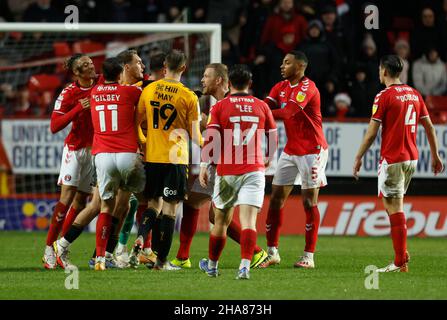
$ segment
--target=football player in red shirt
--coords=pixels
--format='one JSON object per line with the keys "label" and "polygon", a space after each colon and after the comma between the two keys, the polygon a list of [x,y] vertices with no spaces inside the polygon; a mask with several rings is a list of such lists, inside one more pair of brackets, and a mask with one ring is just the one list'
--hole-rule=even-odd
{"label": "football player in red shirt", "polygon": [[251,84],[251,73],[242,65],[236,65],[229,71],[230,96],[220,101],[212,108],[206,134],[208,139],[202,150],[202,163],[199,177],[201,185],[206,189],[208,182],[208,172],[207,168],[210,162],[217,163],[217,172],[213,195],[214,217],[214,225],[210,233],[209,248],[209,259],[202,259],[199,265],[200,269],[213,277],[218,276],[218,261],[226,242],[227,229],[232,219],[234,207],[239,206],[241,227],[240,243],[241,247],[241,259],[237,279],[249,279],[250,264],[253,256],[257,238],[256,229],[256,219],[264,199],[265,175],[265,167],[264,154],[262,150],[262,141],[265,133],[268,138],[268,160],[272,159],[277,147],[277,134],[276,124],[269,108],[266,103],[248,94],[248,90]]}
{"label": "football player in red shirt", "polygon": [[111,221],[115,203],[115,198],[119,190],[121,194],[119,201],[127,205],[132,192],[141,192],[145,185],[145,175],[141,156],[137,152],[139,146],[134,123],[135,111],[141,92],[141,87],[126,85],[120,85],[119,81],[123,71],[123,66],[118,58],[110,58],[103,61],[103,71],[105,79],[104,84],[98,85],[93,88],[91,95],[92,120],[94,129],[94,137],[92,149],[92,153],[95,157],[95,164],[98,181],[98,187],[101,199],[101,212],[98,217],[96,229],[96,259],[95,270],[105,270],[105,254],[106,246],[110,233]]}
{"label": "football player in red shirt", "polygon": [[51,130],[53,134],[63,129],[71,122],[72,128],[65,140],[58,184],[62,186],[60,198],[55,207],[47,236],[45,252],[42,259],[45,269],[56,269],[56,255],[52,246],[62,229],[64,234],[78,214],[85,206],[87,198],[92,191],[93,170],[91,154],[91,148],[93,136],[93,128],[91,120],[89,100],[91,90],[98,80],[92,60],[86,54],[76,54],[67,60],[66,68],[78,79],[64,89],[56,100],[51,118]]}
{"label": "football player in red shirt", "polygon": [[283,206],[294,185],[301,185],[301,195],[306,217],[304,253],[294,265],[296,267],[311,268],[315,266],[313,256],[316,245],[320,220],[320,214],[317,206],[318,200],[319,188],[327,185],[325,171],[328,155],[328,146],[323,133],[320,106],[320,94],[314,82],[304,75],[309,60],[304,53],[297,51],[292,51],[284,57],[281,67],[281,73],[285,80],[275,85],[265,100],[273,110],[274,119],[283,119],[288,141],[281,155],[274,176],[272,184],[272,191],[266,224],[266,234],[269,258],[260,266],[265,267],[280,263],[280,258],[278,250],[279,238],[279,231],[283,218]]}
{"label": "football player in red shirt", "polygon": [[[98,188],[94,187],[93,195],[92,199],[89,203],[77,216],[75,220],[63,237],[56,242],[55,248],[58,265],[64,268],[71,265],[69,258],[69,246],[77,239],[84,229],[100,212],[101,207],[100,196]],[[117,202],[115,206],[112,221],[112,228],[111,235],[107,243],[106,254],[106,268],[112,268],[116,267],[121,268],[129,267],[128,258],[124,259],[120,259],[118,253],[115,261],[113,254],[117,241],[116,237],[122,222],[116,217],[120,217],[129,210],[133,215],[138,205],[134,202],[138,202],[135,198],[130,200],[130,205],[121,199],[121,192],[118,190]],[[139,86],[143,85],[142,81],[144,76],[143,73],[145,67],[136,51],[130,50],[126,50],[117,55],[123,65],[124,69],[121,80],[122,84],[135,84],[135,86]],[[94,250],[93,256],[89,263],[89,267],[95,268],[96,250]],[[129,209],[131,206],[132,210]]]}
{"label": "football player in red shirt", "polygon": [[387,87],[376,95],[373,106],[372,117],[362,143],[355,158],[353,169],[354,178],[358,179],[363,157],[377,136],[378,130],[382,126],[381,158],[378,173],[378,187],[379,195],[383,200],[384,206],[389,216],[391,228],[391,234],[395,256],[394,261],[387,266],[376,271],[379,272],[408,272],[408,266],[409,256],[406,243],[407,233],[406,219],[403,210],[403,199],[412,177],[417,167],[418,153],[416,142],[417,128],[419,121],[425,129],[431,152],[432,170],[436,175],[444,170],[443,164],[438,152],[438,147],[435,130],[430,119],[424,100],[418,91],[411,87],[400,82],[399,77],[403,69],[403,62],[397,55],[388,55],[381,58],[379,70],[380,82]]}
{"label": "football player in red shirt", "polygon": [[[176,257],[170,263],[183,268],[191,268],[191,262],[189,258],[190,247],[197,228],[200,207],[208,201],[211,201],[213,192],[216,172],[216,166],[211,164],[208,168],[208,177],[209,179],[207,188],[204,188],[200,185],[199,178],[192,176],[192,182],[189,188],[188,198],[183,204],[183,216],[180,231],[180,245]],[[218,101],[222,100],[228,92],[228,70],[226,65],[219,63],[213,63],[206,66],[202,78],[203,94],[211,96]],[[241,227],[238,221],[233,219],[227,229],[228,236],[239,244],[240,244]],[[256,245],[255,248],[251,268],[257,268],[267,257],[266,251]],[[202,117],[201,126],[205,129],[208,121],[209,113],[213,106],[208,108],[201,105],[201,113]],[[209,221],[214,225],[214,213],[212,205],[209,210]]]}

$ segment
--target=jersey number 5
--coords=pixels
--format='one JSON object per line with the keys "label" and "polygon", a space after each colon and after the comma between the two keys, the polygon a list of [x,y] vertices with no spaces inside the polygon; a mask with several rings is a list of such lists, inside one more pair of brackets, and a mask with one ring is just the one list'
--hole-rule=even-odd
{"label": "jersey number 5", "polygon": [[[233,136],[233,145],[236,146],[243,145],[247,145],[254,135],[258,127],[259,119],[258,117],[248,116],[243,116],[239,117],[230,117],[230,122],[234,123]],[[244,139],[241,141],[242,134],[241,127],[241,122],[248,122],[252,123],[252,125],[248,130],[247,134],[246,134]]]}
{"label": "jersey number 5", "polygon": [[111,126],[112,124],[111,130],[114,131],[118,131],[118,105],[116,104],[112,104],[107,106],[101,105],[97,105],[95,108],[96,112],[97,110],[99,115],[100,130],[101,132],[105,132],[107,130],[106,126],[105,115],[105,109],[112,111],[111,112]]}
{"label": "jersey number 5", "polygon": [[[163,125],[163,130],[168,130],[174,121],[177,116],[177,111],[173,105],[169,104],[165,104],[160,106],[160,102],[156,101],[150,101],[150,105],[155,108],[153,108],[154,113],[153,114],[153,128],[158,130],[159,126],[159,119],[160,117],[165,120],[167,120],[164,126]],[[169,117],[166,113],[167,109],[171,111]]]}
{"label": "jersey number 5", "polygon": [[411,127],[411,132],[414,133],[416,128],[415,126],[416,122],[416,111],[414,111],[414,106],[413,104],[409,104],[407,110],[405,117],[405,125],[410,125]]}

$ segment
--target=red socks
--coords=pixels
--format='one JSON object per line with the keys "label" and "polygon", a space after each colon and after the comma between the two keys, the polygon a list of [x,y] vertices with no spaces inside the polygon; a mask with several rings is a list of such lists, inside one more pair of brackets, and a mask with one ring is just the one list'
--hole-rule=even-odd
{"label": "red socks", "polygon": [[405,216],[403,212],[398,212],[389,216],[390,221],[391,225],[391,235],[394,249],[395,253],[395,257],[394,264],[399,267],[406,263],[406,257],[407,243],[406,245],[407,237],[407,231],[406,220]]}
{"label": "red socks", "polygon": [[305,209],[306,218],[305,235],[305,247],[304,251],[312,253],[316,250],[315,249],[318,237],[318,233],[320,222],[320,214],[317,206],[313,206],[308,209]]}
{"label": "red socks", "polygon": [[151,248],[152,244],[151,242],[152,238],[152,230],[147,236],[147,237],[143,245],[143,249],[150,248]]}
{"label": "red socks", "polygon": [[96,229],[96,256],[99,256],[104,257],[108,240],[110,235],[111,230],[112,216],[106,213],[100,213],[97,220]]}
{"label": "red socks", "polygon": [[57,240],[59,234],[62,228],[68,207],[64,204],[60,202],[58,202],[55,207],[54,209],[52,218],[46,241],[47,246],[52,246],[53,242]]}
{"label": "red socks", "polygon": [[197,228],[198,219],[200,210],[184,204],[183,207],[183,216],[181,224],[180,233],[180,246],[177,253],[177,259],[181,260],[185,260],[189,258],[189,253],[191,244]]}
{"label": "red socks", "polygon": [[251,260],[253,256],[257,238],[257,234],[255,230],[249,229],[243,229],[241,233],[241,259],[244,259]]}
{"label": "red socks", "polygon": [[[241,236],[241,226],[238,222],[233,219],[227,229],[227,235],[236,242],[240,244],[242,243]],[[254,252],[257,253],[263,250],[261,249],[258,245],[256,245],[256,240],[255,243]]]}
{"label": "red socks", "polygon": [[77,216],[80,211],[76,209],[72,206],[70,206],[70,207],[64,221],[62,229],[62,235],[63,237],[66,233],[68,231],[75,220]]}
{"label": "red socks", "polygon": [[283,209],[278,210],[270,209],[269,209],[266,221],[266,230],[267,246],[270,247],[278,247],[279,241],[279,230],[282,224],[283,218]]}
{"label": "red socks", "polygon": [[222,237],[217,237],[211,234],[210,233],[209,246],[209,259],[213,261],[218,261],[225,245],[226,241],[226,236]]}

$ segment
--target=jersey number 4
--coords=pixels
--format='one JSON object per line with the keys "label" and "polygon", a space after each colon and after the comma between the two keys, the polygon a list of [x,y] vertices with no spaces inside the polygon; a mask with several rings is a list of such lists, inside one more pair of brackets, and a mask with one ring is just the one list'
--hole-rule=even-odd
{"label": "jersey number 4", "polygon": [[[168,130],[171,126],[177,116],[177,111],[173,105],[169,104],[164,104],[160,106],[160,102],[156,101],[150,101],[150,104],[153,108],[153,128],[158,130],[159,126],[159,119],[160,117],[165,120],[167,120],[164,126],[163,125],[163,130]],[[167,109],[171,111],[169,117],[166,113]]]}
{"label": "jersey number 4", "polygon": [[98,111],[100,127],[100,132],[104,132],[107,130],[105,118],[105,109],[111,111],[111,131],[118,131],[118,105],[116,104],[112,104],[107,106],[101,105],[97,105],[95,108],[96,111]]}
{"label": "jersey number 4", "polygon": [[[243,145],[247,145],[254,135],[258,127],[259,119],[259,117],[249,116],[243,116],[239,117],[230,117],[230,122],[234,123],[233,136],[233,145],[236,146]],[[251,126],[248,130],[243,140],[242,139],[241,122],[249,122],[253,124]]]}
{"label": "jersey number 4", "polygon": [[414,106],[413,104],[409,104],[407,110],[405,117],[405,125],[407,125],[411,126],[411,132],[414,133],[416,128],[415,126],[416,122],[416,111],[414,111]]}

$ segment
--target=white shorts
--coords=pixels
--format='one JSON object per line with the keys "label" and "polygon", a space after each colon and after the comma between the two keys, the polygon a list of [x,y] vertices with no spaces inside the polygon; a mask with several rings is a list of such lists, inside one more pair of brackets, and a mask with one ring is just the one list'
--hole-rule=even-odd
{"label": "white shorts", "polygon": [[382,196],[388,198],[402,198],[406,192],[417,166],[417,160],[410,160],[398,163],[388,164],[384,158],[383,161],[379,164],[378,173],[378,194],[380,198]]}
{"label": "white shorts", "polygon": [[198,177],[195,179],[191,188],[191,192],[208,195],[210,197],[212,197],[214,190],[215,181],[216,173],[216,166],[214,165],[210,165],[206,168],[208,168],[208,184],[206,188],[203,188],[201,185]]}
{"label": "white shorts", "polygon": [[261,171],[256,171],[240,175],[230,175],[222,176],[216,175],[213,197],[212,201],[215,207],[219,209],[225,209],[238,206],[239,205],[250,205],[261,209],[264,199],[265,177],[265,173]]}
{"label": "white shorts", "polygon": [[58,179],[58,185],[74,186],[78,188],[78,190],[87,193],[92,193],[92,187],[95,185],[94,180],[94,170],[92,161],[91,148],[84,148],[77,150],[69,150],[67,145],[64,145],[63,151],[60,172]]}
{"label": "white shorts", "polygon": [[106,200],[114,197],[119,189],[136,193],[143,191],[145,184],[145,173],[142,160],[141,155],[134,153],[121,152],[119,153],[100,153],[95,156],[95,162],[98,184],[99,193],[102,200]]}
{"label": "white shorts", "polygon": [[300,156],[289,155],[284,152],[281,155],[273,179],[272,184],[281,186],[288,185],[301,185],[301,189],[311,189],[323,187],[327,185],[327,181],[325,173],[325,170],[328,158],[328,150],[321,150],[320,154],[312,154]]}

